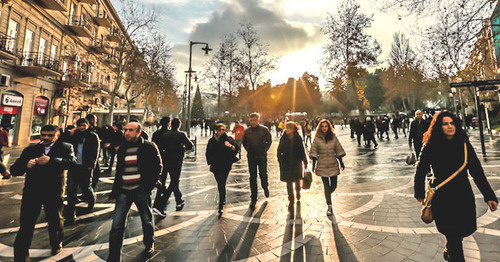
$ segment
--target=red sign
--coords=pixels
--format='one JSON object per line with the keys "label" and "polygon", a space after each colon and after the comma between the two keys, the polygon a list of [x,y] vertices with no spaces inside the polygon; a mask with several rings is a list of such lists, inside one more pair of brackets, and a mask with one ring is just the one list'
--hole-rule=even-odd
{"label": "red sign", "polygon": [[18,107],[12,107],[4,106],[0,106],[0,114],[7,114],[14,115],[18,113]]}
{"label": "red sign", "polygon": [[46,115],[47,112],[48,100],[42,97],[36,97],[35,100],[34,111],[34,115]]}

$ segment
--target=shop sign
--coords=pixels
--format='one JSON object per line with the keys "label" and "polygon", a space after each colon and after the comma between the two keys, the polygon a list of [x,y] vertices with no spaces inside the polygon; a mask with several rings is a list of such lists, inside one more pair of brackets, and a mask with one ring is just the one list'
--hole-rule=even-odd
{"label": "shop sign", "polygon": [[21,107],[23,102],[23,97],[6,94],[3,94],[2,97],[2,105],[6,106],[10,106]]}
{"label": "shop sign", "polygon": [[18,107],[12,107],[4,106],[0,106],[0,114],[3,114],[14,115],[18,113]]}
{"label": "shop sign", "polygon": [[35,100],[34,111],[34,115],[46,115],[47,111],[48,104],[48,100],[44,98],[40,97],[36,97]]}

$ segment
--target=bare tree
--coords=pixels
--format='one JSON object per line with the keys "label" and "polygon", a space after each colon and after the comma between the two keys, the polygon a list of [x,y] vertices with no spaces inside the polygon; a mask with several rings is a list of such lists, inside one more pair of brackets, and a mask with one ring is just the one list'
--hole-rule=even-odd
{"label": "bare tree", "polygon": [[154,29],[157,23],[157,15],[155,10],[146,8],[144,5],[139,5],[135,0],[120,0],[122,8],[119,13],[122,20],[124,32],[119,38],[117,45],[113,50],[112,54],[110,54],[112,60],[116,63],[115,72],[117,76],[117,80],[111,94],[111,106],[109,110],[110,117],[109,124],[112,124],[113,120],[113,114],[115,102],[126,73],[128,71],[127,67],[135,55],[134,52],[139,52],[134,43],[133,39],[139,39],[145,35],[150,30]]}
{"label": "bare tree", "polygon": [[323,34],[327,36],[327,41],[324,47],[325,58],[321,61],[325,69],[324,74],[334,79],[338,77],[347,77],[347,82],[350,82],[350,89],[347,93],[350,98],[355,101],[362,115],[364,111],[363,109],[366,100],[363,94],[362,86],[355,84],[358,82],[356,78],[360,77],[363,67],[372,66],[377,64],[377,58],[381,51],[378,42],[369,35],[365,33],[365,29],[370,27],[373,20],[372,16],[368,16],[360,12],[360,5],[354,0],[344,0],[338,9],[335,15],[328,13],[326,22],[322,29]]}
{"label": "bare tree", "polygon": [[237,31],[237,35],[241,38],[243,46],[241,50],[242,56],[241,65],[251,86],[252,90],[255,90],[256,86],[262,79],[261,79],[264,74],[269,71],[275,69],[275,64],[278,58],[271,57],[268,53],[268,44],[263,44],[260,42],[260,38],[252,23],[248,22],[240,23],[241,28]]}

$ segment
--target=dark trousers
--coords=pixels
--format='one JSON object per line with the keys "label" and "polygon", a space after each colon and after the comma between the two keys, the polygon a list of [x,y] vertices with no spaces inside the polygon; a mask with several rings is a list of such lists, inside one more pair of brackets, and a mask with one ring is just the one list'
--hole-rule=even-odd
{"label": "dark trousers", "polygon": [[107,166],[109,161],[109,156],[110,154],[108,148],[104,148],[103,146],[102,150],[103,156],[103,162],[105,166]]}
{"label": "dark trousers", "polygon": [[362,134],[360,133],[356,133],[358,145],[361,145],[361,138]]}
{"label": "dark trousers", "polygon": [[421,150],[422,146],[422,142],[420,141],[415,141],[414,139],[413,143],[416,157],[418,160]]}
{"label": "dark trousers", "polygon": [[[165,167],[163,171],[163,174],[161,178],[162,186],[158,189],[156,197],[154,202],[154,206],[160,209],[165,209],[168,200],[173,191],[177,204],[182,203],[182,194],[179,188],[180,178],[182,166],[182,161],[174,163],[165,163]],[[170,183],[167,189],[166,184],[166,180],[167,172],[170,176]]]}
{"label": "dark trousers", "polygon": [[456,262],[461,262],[465,261],[464,256],[462,241],[463,241],[463,237],[451,235],[446,235],[447,242],[446,246],[448,251],[449,259],[450,257],[449,261]]}
{"label": "dark trousers", "polygon": [[350,136],[352,138],[354,138],[354,135],[355,131],[351,126],[350,133],[351,133]]}
{"label": "dark trousers", "polygon": [[77,196],[78,186],[82,193],[83,199],[88,203],[94,203],[96,197],[92,187],[91,186],[92,176],[93,170],[90,170],[80,165],[72,168],[68,174],[67,185],[68,211],[69,219],[74,218],[75,214],[75,206],[78,200]]}
{"label": "dark trousers", "polygon": [[93,170],[92,177],[92,181],[91,185],[94,191],[95,191],[96,188],[101,174],[100,166],[98,162],[96,166],[97,167]]}
{"label": "dark trousers", "polygon": [[151,198],[150,193],[145,192],[144,188],[140,187],[137,189],[129,191],[124,190],[117,196],[116,201],[112,225],[109,241],[109,252],[108,261],[121,261],[121,253],[126,222],[129,210],[133,202],[135,204],[138,210],[141,220],[143,232],[143,242],[146,247],[150,247],[154,242],[154,224],[151,206]]}
{"label": "dark trousers", "polygon": [[[301,188],[300,181],[301,180],[296,180],[298,181],[288,181],[286,182],[288,197],[289,201],[294,201],[294,187],[295,189],[295,193],[296,191],[297,197],[300,193]],[[294,185],[295,182],[295,186]]]}
{"label": "dark trousers", "polygon": [[63,218],[62,216],[63,200],[61,195],[54,194],[50,192],[46,195],[39,193],[31,194],[24,192],[21,205],[20,222],[20,228],[16,236],[14,244],[14,261],[26,261],[29,257],[29,249],[33,238],[34,228],[42,206],[43,205],[48,225],[49,237],[50,243],[53,249],[60,247],[62,247],[63,231]]}
{"label": "dark trousers", "polygon": [[218,190],[219,194],[219,209],[222,209],[226,199],[226,184],[227,180],[230,170],[219,170],[214,172],[214,176],[217,183]]}
{"label": "dark trousers", "polygon": [[374,134],[370,134],[372,135],[369,135],[366,139],[367,146],[370,146],[370,144],[372,141],[375,146],[379,145],[378,144],[375,139],[375,138]]}
{"label": "dark trousers", "polygon": [[109,170],[111,170],[114,163],[115,158],[117,151],[113,149],[111,149],[110,152],[109,168]]}
{"label": "dark trousers", "polygon": [[267,157],[249,157],[248,159],[248,163],[250,176],[251,198],[252,201],[257,201],[258,188],[257,187],[257,170],[260,177],[261,183],[262,188],[268,189],[267,159]]}
{"label": "dark trousers", "polygon": [[335,190],[337,187],[337,183],[338,177],[336,176],[333,176],[329,177],[322,177],[322,180],[324,188],[324,192],[327,205],[331,205],[332,204],[331,195]]}

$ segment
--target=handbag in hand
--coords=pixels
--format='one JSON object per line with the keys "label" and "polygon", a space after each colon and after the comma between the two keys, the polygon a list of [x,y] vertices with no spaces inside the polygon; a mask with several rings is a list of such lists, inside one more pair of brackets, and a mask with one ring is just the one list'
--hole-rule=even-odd
{"label": "handbag in hand", "polygon": [[413,152],[409,153],[409,154],[406,159],[406,164],[411,165],[415,164],[416,160],[416,157],[414,152]]}
{"label": "handbag in hand", "polygon": [[436,191],[447,183],[456,176],[464,169],[467,164],[467,146],[465,142],[464,145],[464,153],[465,157],[464,162],[461,167],[450,176],[444,181],[437,186],[433,188],[431,186],[429,181],[427,184],[427,189],[426,196],[424,201],[424,205],[421,211],[421,218],[423,222],[427,224],[431,223],[435,220],[434,219],[432,215],[431,206],[432,199]]}
{"label": "handbag in hand", "polygon": [[304,170],[302,181],[302,189],[309,189],[311,187],[312,181],[312,173],[309,169],[305,169],[307,170]]}

